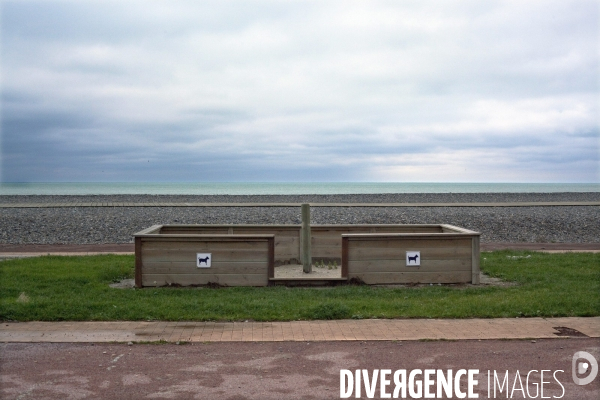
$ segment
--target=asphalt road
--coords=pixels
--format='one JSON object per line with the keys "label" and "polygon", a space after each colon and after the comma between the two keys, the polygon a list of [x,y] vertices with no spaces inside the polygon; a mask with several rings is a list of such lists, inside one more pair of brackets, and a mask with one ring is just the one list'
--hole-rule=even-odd
{"label": "asphalt road", "polygon": [[[395,388],[392,376],[394,371],[405,369],[408,374],[416,369],[440,369],[445,373],[452,368],[454,376],[459,369],[477,369],[475,392],[481,398],[494,398],[493,384],[488,397],[488,370],[492,381],[495,370],[501,382],[508,370],[508,383],[501,394],[496,386],[496,398],[506,398],[509,387],[514,398],[534,398],[542,380],[541,370],[545,370],[543,398],[560,398],[570,400],[598,400],[600,396],[600,376],[586,386],[575,386],[571,373],[573,354],[584,350],[600,360],[600,340],[591,338],[559,338],[544,340],[509,340],[402,342],[379,341],[363,342],[292,342],[161,344],[100,344],[0,343],[0,398],[7,399],[145,399],[152,398],[185,399],[340,399],[340,369],[366,369],[370,379],[375,369],[390,369],[392,374],[385,376],[392,381],[385,391],[392,394]],[[467,381],[465,375],[461,379],[461,391],[467,392]],[[380,398],[380,378],[373,398]],[[368,398],[363,384],[360,398]],[[434,375],[433,394],[437,388]],[[423,375],[416,375],[417,380],[423,380]],[[529,373],[529,394],[526,386]],[[354,391],[350,398],[356,398]],[[542,398],[539,391],[536,398]]]}

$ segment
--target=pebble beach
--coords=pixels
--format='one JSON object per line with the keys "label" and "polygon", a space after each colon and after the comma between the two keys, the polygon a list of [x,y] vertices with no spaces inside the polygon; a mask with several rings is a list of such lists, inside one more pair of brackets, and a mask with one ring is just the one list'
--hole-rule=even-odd
{"label": "pebble beach", "polygon": [[[67,207],[45,208],[5,208],[0,208],[0,244],[76,244],[131,243],[133,234],[154,224],[299,224],[301,220],[300,207]],[[578,243],[600,243],[600,206],[472,207],[450,207],[312,207],[311,212],[311,224],[405,224],[446,223],[481,232],[481,242]],[[214,195],[210,196],[164,195],[16,196],[0,196],[0,203],[86,203],[109,202],[158,203],[304,203],[458,203],[481,202],[563,202],[600,201],[600,192],[583,193],[461,193],[326,195],[257,195],[247,196]]]}

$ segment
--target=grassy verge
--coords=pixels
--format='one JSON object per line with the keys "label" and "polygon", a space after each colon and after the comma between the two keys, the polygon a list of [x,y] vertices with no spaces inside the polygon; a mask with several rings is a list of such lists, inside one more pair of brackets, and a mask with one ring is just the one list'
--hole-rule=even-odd
{"label": "grassy verge", "polygon": [[481,267],[488,275],[519,283],[510,287],[466,287],[436,286],[391,288],[360,286],[343,286],[331,288],[288,288],[284,287],[200,289],[192,288],[171,288],[117,289],[109,288],[109,283],[133,276],[133,256],[46,257],[0,261],[0,319],[25,321],[34,320],[243,320],[249,319],[258,321],[312,319],[367,318],[437,318],[561,316],[600,316],[600,254],[579,253],[553,254],[499,251],[482,253]]}

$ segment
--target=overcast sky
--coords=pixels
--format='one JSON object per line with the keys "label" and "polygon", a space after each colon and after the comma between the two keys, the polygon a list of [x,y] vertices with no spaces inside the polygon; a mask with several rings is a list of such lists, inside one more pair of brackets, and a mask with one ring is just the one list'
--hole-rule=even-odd
{"label": "overcast sky", "polygon": [[500,1],[225,1],[1,1],[2,101],[1,177],[3,182],[94,181],[260,181],[600,182],[599,59],[599,1]]}

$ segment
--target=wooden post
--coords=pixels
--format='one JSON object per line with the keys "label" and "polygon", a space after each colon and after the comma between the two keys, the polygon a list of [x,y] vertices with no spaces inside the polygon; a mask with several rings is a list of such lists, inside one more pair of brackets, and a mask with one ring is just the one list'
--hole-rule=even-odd
{"label": "wooden post", "polygon": [[302,242],[301,254],[303,265],[303,273],[312,273],[311,241],[310,218],[310,204],[301,204],[302,216],[302,231],[301,244]]}

